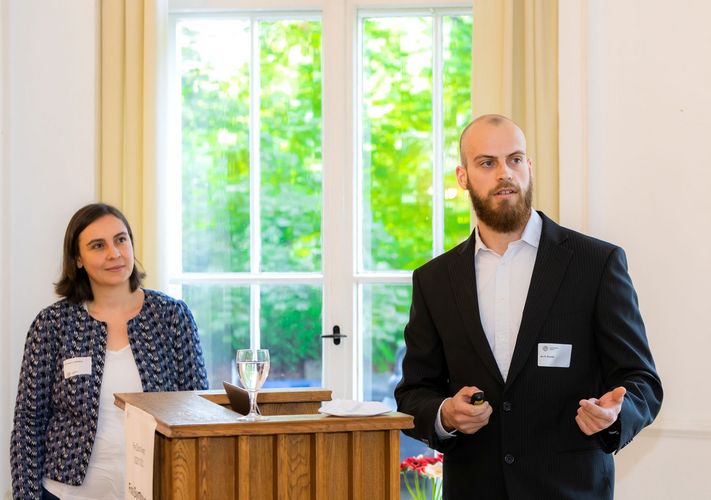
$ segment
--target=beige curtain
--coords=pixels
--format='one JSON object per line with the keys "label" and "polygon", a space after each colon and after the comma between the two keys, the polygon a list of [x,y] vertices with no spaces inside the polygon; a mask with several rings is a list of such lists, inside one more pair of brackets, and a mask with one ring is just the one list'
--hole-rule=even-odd
{"label": "beige curtain", "polygon": [[161,88],[163,42],[167,25],[167,0],[101,0],[101,51],[100,158],[99,185],[100,199],[121,209],[131,224],[134,235],[136,256],[143,264],[148,274],[146,285],[162,289],[164,273],[159,261],[161,238],[159,233],[160,207],[157,188],[158,173],[163,164],[158,143],[161,136],[159,116],[164,116],[162,98],[165,93]]}
{"label": "beige curtain", "polygon": [[534,180],[534,207],[541,210],[554,219],[559,219],[558,121],[558,0],[474,0],[473,59],[473,116],[489,113],[496,113],[511,117],[523,128],[528,140],[528,153],[533,162]]}

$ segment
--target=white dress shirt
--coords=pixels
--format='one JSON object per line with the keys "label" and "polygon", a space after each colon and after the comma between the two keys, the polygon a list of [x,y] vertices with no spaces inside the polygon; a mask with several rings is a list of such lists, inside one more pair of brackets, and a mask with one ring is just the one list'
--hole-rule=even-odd
{"label": "white dress shirt", "polygon": [[[475,232],[475,266],[477,293],[481,324],[502,376],[506,380],[518,333],[534,267],[542,230],[542,219],[536,211],[532,210],[531,215],[524,229],[520,239],[509,244],[504,254],[500,255],[485,246],[480,237],[478,228]],[[441,423],[441,406],[434,426],[441,439],[454,435],[445,431]]]}

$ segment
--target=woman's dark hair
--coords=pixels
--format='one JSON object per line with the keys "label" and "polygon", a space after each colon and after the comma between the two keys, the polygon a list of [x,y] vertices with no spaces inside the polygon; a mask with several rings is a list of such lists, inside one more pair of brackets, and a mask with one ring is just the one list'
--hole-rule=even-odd
{"label": "woman's dark hair", "polygon": [[[77,260],[79,256],[79,235],[86,227],[98,219],[106,215],[112,215],[122,221],[126,228],[133,247],[133,236],[131,228],[125,216],[116,208],[110,205],[102,203],[95,203],[84,206],[73,215],[67,227],[64,238],[62,268],[60,279],[55,285],[55,292],[60,296],[74,303],[80,303],[93,300],[93,294],[88,276],[85,269],[77,267]],[[145,273],[139,268],[140,264],[134,257],[134,267],[129,279],[131,292],[135,291],[142,283]]]}

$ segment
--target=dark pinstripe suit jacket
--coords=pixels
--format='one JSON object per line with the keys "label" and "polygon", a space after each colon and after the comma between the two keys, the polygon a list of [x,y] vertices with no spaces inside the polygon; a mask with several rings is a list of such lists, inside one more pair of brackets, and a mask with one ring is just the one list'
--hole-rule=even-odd
{"label": "dark pinstripe suit jacket", "polygon": [[[415,428],[408,433],[444,453],[444,492],[447,499],[605,499],[613,497],[614,463],[610,453],[626,446],[641,429],[652,422],[661,407],[662,390],[649,347],[623,249],[559,226],[541,213],[543,221],[542,235],[507,380],[503,380],[483,330],[479,316],[474,258],[474,236],[413,272],[413,301],[405,336],[407,350],[403,362],[403,377],[395,392],[399,410],[415,416]],[[440,441],[434,430],[435,415],[442,401],[466,385],[482,388],[494,410],[488,425],[476,433]],[[617,424],[618,435],[606,431],[590,437],[579,431],[575,418],[580,399],[596,397],[621,384],[628,390]],[[570,368],[538,367],[537,345],[541,343],[572,344]]]}

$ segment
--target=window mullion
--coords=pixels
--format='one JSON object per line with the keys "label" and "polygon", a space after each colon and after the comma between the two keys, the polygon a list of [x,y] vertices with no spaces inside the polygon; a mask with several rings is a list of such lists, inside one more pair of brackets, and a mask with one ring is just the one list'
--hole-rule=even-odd
{"label": "window mullion", "polygon": [[355,48],[351,38],[356,31],[355,9],[342,0],[324,0],[322,17],[323,119],[323,217],[322,221],[323,259],[323,331],[330,334],[334,325],[340,325],[341,332],[350,336],[337,347],[329,340],[322,342],[323,364],[323,383],[333,391],[333,397],[354,399],[353,384],[356,361],[352,352],[357,342],[357,331],[354,322],[355,288],[352,276],[357,266],[355,262],[357,251],[353,241],[356,237],[354,226],[356,219],[354,197],[358,191],[354,190],[355,179],[354,164],[359,161],[359,148],[354,148],[357,126],[353,118],[354,104],[358,97],[350,83],[355,80],[353,61]]}
{"label": "window mullion", "polygon": [[[358,281],[358,276],[365,272],[365,255],[366,247],[364,225],[366,210],[370,211],[366,206],[364,196],[365,174],[363,128],[363,122],[365,118],[364,59],[365,54],[364,43],[364,15],[357,15],[355,19],[356,25],[353,55],[355,72],[354,85],[355,94],[353,120],[355,131],[355,153],[356,183],[354,195],[356,197],[355,242],[354,284],[353,289],[355,297],[354,309],[355,317],[353,322],[355,337],[353,344],[353,356],[356,361],[353,365],[352,376],[352,390],[356,398],[363,399],[364,389],[364,370],[363,366],[364,354],[363,287]],[[370,252],[370,244],[367,244],[368,252]]]}

